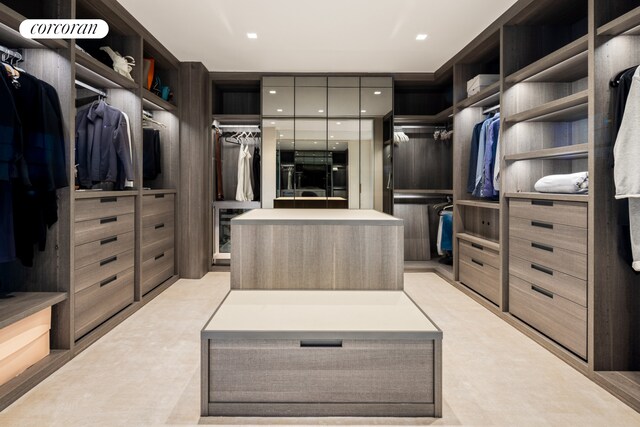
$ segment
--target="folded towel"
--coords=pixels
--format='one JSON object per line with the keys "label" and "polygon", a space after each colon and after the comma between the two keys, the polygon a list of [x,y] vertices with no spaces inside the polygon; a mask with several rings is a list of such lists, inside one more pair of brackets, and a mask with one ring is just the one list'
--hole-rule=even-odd
{"label": "folded towel", "polygon": [[534,187],[536,191],[543,193],[558,193],[575,194],[588,193],[588,172],[578,172],[580,173],[557,175],[552,175],[546,176],[537,181]]}

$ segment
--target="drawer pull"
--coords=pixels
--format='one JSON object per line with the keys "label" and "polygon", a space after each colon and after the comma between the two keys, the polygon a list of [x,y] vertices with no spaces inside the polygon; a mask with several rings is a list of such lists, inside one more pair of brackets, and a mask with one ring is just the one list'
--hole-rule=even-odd
{"label": "drawer pull", "polygon": [[111,277],[104,280],[100,282],[100,287],[102,287],[116,281],[118,277],[119,276],[115,275]]}
{"label": "drawer pull", "polygon": [[554,248],[552,247],[536,243],[531,243],[531,247],[533,248],[542,250],[547,251],[552,253],[554,252]]}
{"label": "drawer pull", "polygon": [[100,262],[100,266],[103,266],[113,262],[117,261],[118,257],[117,255],[109,258],[105,259],[101,261]]}
{"label": "drawer pull", "polygon": [[538,287],[534,285],[532,285],[531,288],[532,290],[545,296],[549,298],[553,299],[554,297],[553,293],[550,292]]}
{"label": "drawer pull", "polygon": [[117,202],[117,197],[102,197],[104,198],[100,198],[100,203],[112,203]]}
{"label": "drawer pull", "polygon": [[553,224],[550,224],[542,222],[535,221],[531,221],[531,226],[541,228],[552,229],[554,228]]}
{"label": "drawer pull", "polygon": [[165,255],[163,252],[162,254],[155,256],[155,260],[158,260],[164,257]]}
{"label": "drawer pull", "polygon": [[482,267],[484,266],[484,263],[483,263],[472,258],[471,261],[476,264]]}
{"label": "drawer pull", "polygon": [[483,251],[484,249],[484,247],[480,245],[473,243],[472,242],[471,246],[476,249]]}
{"label": "drawer pull", "polygon": [[100,224],[105,224],[113,222],[117,222],[118,218],[114,216],[115,217],[111,217],[105,218],[100,219]]}
{"label": "drawer pull", "polygon": [[341,348],[343,343],[342,340],[300,340],[300,347],[305,348]]}
{"label": "drawer pull", "polygon": [[157,199],[163,198],[166,196],[163,194],[156,194],[155,197]]}
{"label": "drawer pull", "polygon": [[107,238],[100,241],[100,245],[104,245],[115,242],[119,239],[118,238],[117,236],[112,236],[114,237]]}
{"label": "drawer pull", "polygon": [[156,230],[161,229],[165,227],[165,225],[166,224],[162,223],[155,226],[155,228]]}
{"label": "drawer pull", "polygon": [[535,264],[531,264],[531,268],[540,272],[553,276],[554,274],[553,270],[551,270],[547,268],[539,266]]}
{"label": "drawer pull", "polygon": [[554,202],[553,201],[543,200],[532,200],[531,203],[532,205],[545,206],[551,207],[554,206]]}

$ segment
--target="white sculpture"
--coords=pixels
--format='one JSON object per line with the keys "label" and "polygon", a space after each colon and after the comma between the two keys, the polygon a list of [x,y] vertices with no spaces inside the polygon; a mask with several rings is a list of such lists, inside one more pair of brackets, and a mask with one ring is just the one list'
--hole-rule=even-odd
{"label": "white sculpture", "polygon": [[104,46],[99,49],[105,52],[109,55],[113,62],[113,69],[119,74],[124,76],[133,81],[134,80],[131,75],[132,67],[135,66],[135,61],[133,57],[129,56],[123,56],[119,53],[107,46]]}

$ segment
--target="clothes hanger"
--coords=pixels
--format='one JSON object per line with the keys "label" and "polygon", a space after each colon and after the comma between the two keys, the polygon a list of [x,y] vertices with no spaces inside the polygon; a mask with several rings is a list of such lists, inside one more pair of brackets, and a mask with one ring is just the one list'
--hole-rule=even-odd
{"label": "clothes hanger", "polygon": [[635,67],[631,67],[619,72],[615,77],[610,80],[610,87],[618,87],[620,83],[620,81],[623,76],[623,75],[632,70],[636,70],[639,66],[633,66]]}

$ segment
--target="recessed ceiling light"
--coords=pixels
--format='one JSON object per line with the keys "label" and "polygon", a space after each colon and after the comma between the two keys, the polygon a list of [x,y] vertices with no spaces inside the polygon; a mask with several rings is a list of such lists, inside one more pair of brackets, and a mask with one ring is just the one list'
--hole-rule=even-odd
{"label": "recessed ceiling light", "polygon": [[418,41],[422,41],[427,39],[427,34],[419,34],[416,36],[416,40]]}
{"label": "recessed ceiling light", "polygon": [[283,109],[277,109],[277,112],[283,112]]}
{"label": "recessed ceiling light", "polygon": [[272,94],[276,94],[277,93],[276,90],[270,90],[269,93]]}
{"label": "recessed ceiling light", "polygon": [[325,110],[321,109],[317,111],[320,113],[324,113],[324,111]]}
{"label": "recessed ceiling light", "polygon": [[314,141],[314,144],[317,144],[317,141]]}
{"label": "recessed ceiling light", "polygon": [[338,143],[337,141],[336,145],[340,145],[339,141]]}
{"label": "recessed ceiling light", "polygon": [[361,110],[361,113],[366,113],[366,110]]}
{"label": "recessed ceiling light", "polygon": [[341,122],[336,122],[337,125],[341,125]]}
{"label": "recessed ceiling light", "polygon": [[247,38],[252,39],[256,39],[258,38],[257,33],[247,33]]}
{"label": "recessed ceiling light", "polygon": [[270,122],[271,125],[275,125],[276,123],[272,121],[273,122]]}
{"label": "recessed ceiling light", "polygon": [[331,134],[330,138],[334,138],[333,134],[332,136]]}
{"label": "recessed ceiling light", "polygon": [[376,91],[375,90],[374,95],[381,95],[382,92],[380,91]]}
{"label": "recessed ceiling light", "polygon": [[282,134],[280,134],[281,139],[283,137],[285,136]]}

